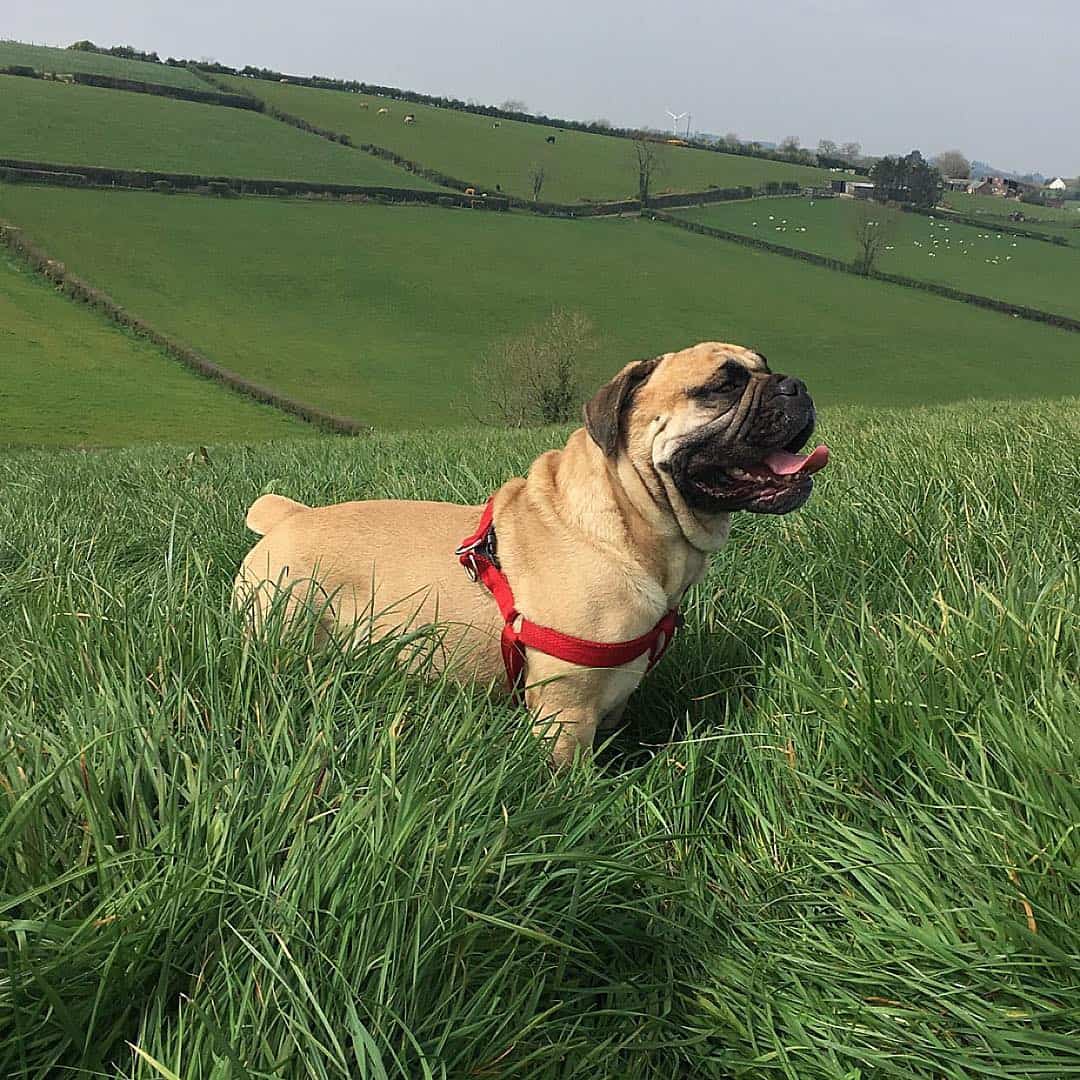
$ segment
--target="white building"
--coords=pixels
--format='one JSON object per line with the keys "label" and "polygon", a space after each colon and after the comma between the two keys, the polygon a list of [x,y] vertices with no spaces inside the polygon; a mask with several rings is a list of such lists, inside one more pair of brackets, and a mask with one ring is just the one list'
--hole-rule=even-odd
{"label": "white building", "polygon": [[1056,177],[1046,184],[1046,190],[1062,191],[1066,190],[1068,185],[1064,179],[1060,177]]}

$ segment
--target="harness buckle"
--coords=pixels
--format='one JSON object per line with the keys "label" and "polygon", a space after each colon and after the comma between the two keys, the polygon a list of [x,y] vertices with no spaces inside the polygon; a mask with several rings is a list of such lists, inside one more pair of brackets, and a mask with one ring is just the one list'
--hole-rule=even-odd
{"label": "harness buckle", "polygon": [[462,556],[461,561],[463,567],[471,582],[476,583],[479,578],[479,571],[477,565],[475,552],[473,550],[463,551],[460,548],[457,553]]}

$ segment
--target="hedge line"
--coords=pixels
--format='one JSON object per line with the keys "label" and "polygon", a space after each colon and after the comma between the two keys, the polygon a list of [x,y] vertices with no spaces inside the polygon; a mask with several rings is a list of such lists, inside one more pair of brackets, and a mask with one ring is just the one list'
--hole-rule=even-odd
{"label": "hedge line", "polygon": [[764,240],[682,219],[659,211],[650,213],[652,220],[667,223],[691,232],[798,259],[818,266],[880,281],[928,292],[946,298],[1080,333],[1080,320],[1066,316],[969,293],[948,286],[875,270],[866,274],[854,268],[852,264],[838,259],[788,247]]}
{"label": "hedge line", "polygon": [[122,187],[144,190],[183,191],[224,196],[255,195],[290,196],[323,196],[349,199],[446,205],[501,211],[508,209],[509,200],[499,196],[468,196],[455,192],[367,185],[350,185],[271,179],[224,177],[39,162],[0,158],[0,179],[12,182],[34,182],[72,186]]}
{"label": "hedge line", "polygon": [[277,408],[321,428],[341,434],[357,435],[371,432],[370,426],[288,397],[248,379],[213,362],[191,347],[164,334],[118,304],[107,294],[68,272],[62,263],[52,259],[26,239],[20,229],[0,224],[0,243],[52,283],[70,299],[83,303],[156,345],[197,374],[216,381],[230,389],[260,402]]}
{"label": "hedge line", "polygon": [[1061,235],[1051,235],[1026,229],[1009,222],[999,223],[960,213],[945,212],[913,206],[909,204],[899,204],[901,209],[907,212],[914,213],[940,220],[955,222],[1014,236],[1062,245],[1067,245],[1067,239]]}
{"label": "hedge line", "polygon": [[207,104],[264,112],[261,100],[251,96],[215,90],[200,90],[88,73],[74,73],[71,80],[78,84],[174,98]]}

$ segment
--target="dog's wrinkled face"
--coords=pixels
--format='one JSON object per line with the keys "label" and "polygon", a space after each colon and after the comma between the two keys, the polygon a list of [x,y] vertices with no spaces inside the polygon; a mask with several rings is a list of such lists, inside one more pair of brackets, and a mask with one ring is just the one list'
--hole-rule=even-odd
{"label": "dog's wrinkled face", "polygon": [[651,360],[629,365],[586,405],[586,427],[607,455],[628,454],[638,471],[650,470],[669,496],[676,495],[692,511],[711,514],[737,510],[781,514],[800,508],[811,494],[814,474],[828,462],[828,448],[820,446],[808,455],[798,454],[813,433],[815,422],[814,404],[801,380],[771,372],[763,355],[737,345],[709,342]]}

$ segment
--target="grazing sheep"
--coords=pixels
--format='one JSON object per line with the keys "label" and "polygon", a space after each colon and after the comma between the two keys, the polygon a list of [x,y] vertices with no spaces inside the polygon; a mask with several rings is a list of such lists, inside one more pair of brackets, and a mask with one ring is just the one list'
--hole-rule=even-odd
{"label": "grazing sheep", "polygon": [[369,110],[369,104],[366,102],[361,102],[359,105],[360,109],[365,110]]}
{"label": "grazing sheep", "polygon": [[492,127],[494,129],[499,127],[501,122],[497,121],[497,120],[493,122]]}
{"label": "grazing sheep", "polygon": [[388,115],[390,112],[389,108],[385,107],[380,107],[378,111],[378,115],[382,116],[383,115]]}
{"label": "grazing sheep", "polygon": [[546,137],[545,142],[551,144],[555,144],[557,138],[553,135]]}
{"label": "grazing sheep", "polygon": [[407,125],[415,123],[415,118],[414,114],[406,114],[403,122]]}

